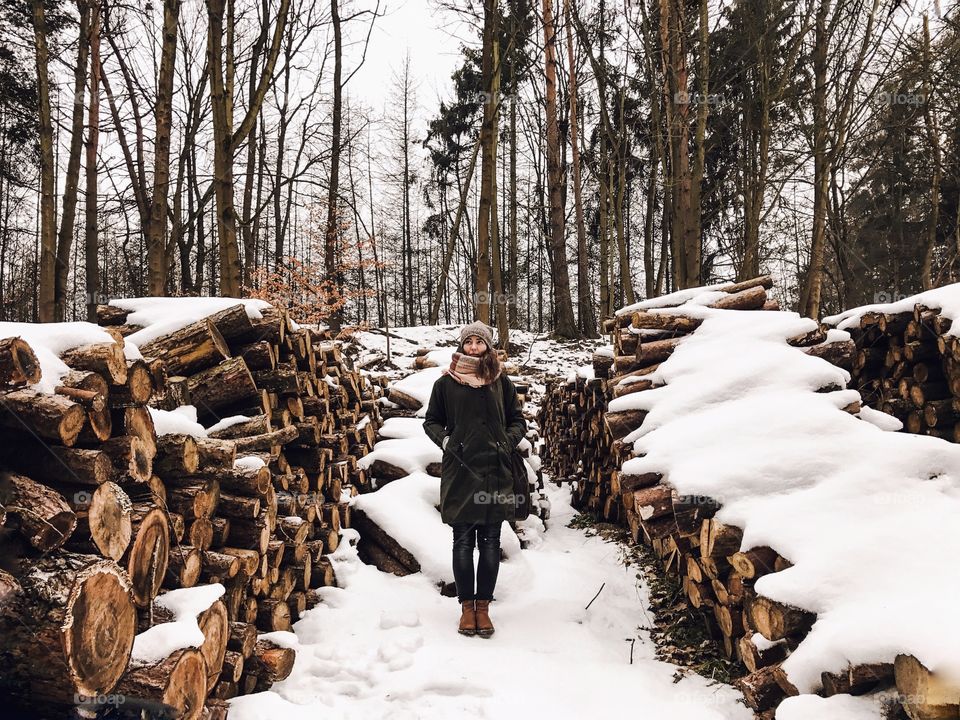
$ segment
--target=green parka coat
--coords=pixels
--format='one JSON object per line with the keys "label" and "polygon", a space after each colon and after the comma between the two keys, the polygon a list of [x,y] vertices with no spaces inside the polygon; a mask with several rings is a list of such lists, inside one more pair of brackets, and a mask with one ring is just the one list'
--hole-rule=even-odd
{"label": "green parka coat", "polygon": [[445,436],[450,435],[443,453],[440,489],[441,520],[446,524],[463,523],[491,523],[516,519],[510,454],[526,434],[526,426],[515,385],[504,372],[492,384],[476,387],[462,384],[448,374],[441,375],[433,386],[423,426],[428,437],[441,448]]}

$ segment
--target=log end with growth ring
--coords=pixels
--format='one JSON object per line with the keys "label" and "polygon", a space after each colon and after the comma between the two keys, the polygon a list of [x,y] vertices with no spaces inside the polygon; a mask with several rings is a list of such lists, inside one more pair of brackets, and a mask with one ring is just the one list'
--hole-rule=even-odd
{"label": "log end with growth ring", "polygon": [[71,590],[61,631],[65,658],[78,695],[95,696],[109,691],[121,676],[127,665],[136,629],[136,613],[131,598],[130,582],[112,561],[92,563],[78,574]]}

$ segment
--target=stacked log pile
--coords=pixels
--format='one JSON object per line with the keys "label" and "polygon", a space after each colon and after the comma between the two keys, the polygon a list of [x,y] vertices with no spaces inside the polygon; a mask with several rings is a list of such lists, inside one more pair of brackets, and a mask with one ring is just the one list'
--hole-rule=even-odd
{"label": "stacked log pile", "polygon": [[[679,495],[658,473],[626,474],[617,469],[634,454],[623,438],[643,424],[645,411],[607,412],[611,399],[655,387],[646,377],[668,356],[683,336],[696,331],[697,319],[638,311],[617,316],[603,325],[612,335],[613,352],[594,354],[594,377],[550,382],[539,418],[546,438],[543,455],[546,468],[557,481],[574,482],[574,501],[581,510],[628,527],[633,541],[650,547],[665,571],[679,576],[688,605],[699,610],[709,634],[721,645],[726,656],[743,664],[743,675],[735,683],[759,717],[773,719],[777,705],[786,697],[799,694],[780,666],[803,639],[817,618],[811,613],[770,600],[753,590],[757,578],[791,567],[790,560],[770,547],[741,548],[742,530],[715,520],[719,505],[712,497]],[[845,693],[857,695],[894,685],[911,720],[957,717],[960,690],[934,675],[908,655],[882,663],[849,666],[843,674],[823,673],[821,696]],[[788,340],[789,344],[849,370],[859,364],[862,385],[866,368],[882,367],[893,336],[880,331],[878,318],[865,317],[853,340],[826,343],[827,326]],[[910,317],[886,318],[884,326],[910,336],[911,352],[919,361],[937,351],[937,341],[916,339],[938,327],[951,359],[956,340],[943,335],[945,323],[920,307]],[[759,293],[770,286],[768,277],[733,286],[724,306],[749,309],[771,308]],[[928,396],[932,386],[920,386],[925,403],[944,400]],[[863,349],[883,345],[884,351],[867,350],[871,362],[863,363]],[[845,411],[859,413],[861,403],[852,403]],[[738,298],[752,297],[747,307]]]}
{"label": "stacked log pile", "polygon": [[952,322],[937,309],[915,304],[912,310],[898,313],[868,312],[860,316],[856,326],[845,329],[851,334],[855,347],[850,386],[860,392],[863,404],[896,417],[903,423],[905,432],[930,435],[954,442],[960,441],[960,340],[949,333]]}
{"label": "stacked log pile", "polygon": [[[126,360],[123,339],[139,328],[126,324],[126,311],[101,306],[98,318],[114,341],[71,349],[60,356],[70,369],[51,395],[30,388],[40,379],[39,363],[29,345],[18,337],[0,340],[0,531],[0,549],[9,562],[0,573],[0,655],[12,669],[10,694],[35,708],[44,697],[55,707],[75,704],[77,696],[98,696],[113,692],[174,706],[178,717],[223,717],[228,698],[264,689],[290,672],[294,652],[257,638],[258,632],[285,630],[316,600],[311,589],[336,583],[328,554],[337,548],[340,527],[350,525],[348,499],[369,485],[357,461],[373,447],[380,420],[376,398],[381,390],[353,367],[325,332],[299,328],[281,311],[269,307],[254,321],[239,304],[139,346],[144,359]],[[198,619],[205,638],[203,646],[178,652],[153,666],[128,666],[134,634],[171,618],[155,600],[167,590],[221,582],[225,595]],[[150,408],[168,410],[193,404],[208,434],[158,434]],[[46,633],[51,641],[41,650],[29,638]],[[64,618],[73,617],[72,635],[59,629]]]}
{"label": "stacked log pile", "polygon": [[[574,483],[573,499],[575,506],[612,522],[623,522],[625,518],[620,500],[621,493],[633,489],[623,485],[616,471],[630,456],[631,448],[621,440],[641,424],[645,415],[644,411],[607,412],[607,404],[613,399],[652,388],[654,384],[648,378],[687,336],[695,332],[702,320],[682,315],[639,310],[621,313],[602,322],[602,331],[610,335],[610,347],[592,355],[593,378],[576,377],[573,382],[555,378],[547,380],[547,400],[541,408],[538,420],[544,436],[551,439],[542,452],[545,465],[555,479]],[[770,275],[720,287],[716,290],[725,294],[707,307],[734,310],[779,310],[778,302],[766,293],[773,286]],[[789,341],[813,354],[824,355],[841,365],[850,365],[854,343],[822,343],[826,338],[825,327],[815,332]],[[676,307],[668,303],[658,304],[658,308]]]}

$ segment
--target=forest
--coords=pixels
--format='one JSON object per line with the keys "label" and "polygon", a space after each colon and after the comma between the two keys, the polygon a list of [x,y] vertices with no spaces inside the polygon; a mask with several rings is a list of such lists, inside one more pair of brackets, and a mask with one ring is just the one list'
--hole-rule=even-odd
{"label": "forest", "polygon": [[485,320],[505,337],[509,328],[555,333],[558,338],[597,337],[599,321],[619,307],[669,291],[772,274],[780,307],[816,318],[864,303],[886,302],[960,279],[960,13],[955,6],[872,0],[764,0],[717,2],[706,0],[482,0],[429,0],[428,17],[463,27],[455,71],[439,99],[421,90],[408,53],[394,58],[389,101],[378,109],[352,90],[379,25],[391,21],[386,0],[144,0],[4,0],[0,25],[0,321],[95,320],[95,307],[115,297],[223,295],[266,299],[308,321],[344,326],[405,326]]}

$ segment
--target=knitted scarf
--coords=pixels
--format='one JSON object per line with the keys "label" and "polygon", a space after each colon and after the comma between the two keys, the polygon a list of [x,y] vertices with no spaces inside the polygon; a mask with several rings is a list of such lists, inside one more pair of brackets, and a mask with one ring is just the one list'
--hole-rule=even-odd
{"label": "knitted scarf", "polygon": [[[444,369],[441,374],[448,374],[462,384],[474,387],[481,387],[490,383],[484,382],[475,374],[479,364],[479,358],[458,352],[454,352],[449,367]],[[491,382],[498,379],[501,373],[499,368],[496,376]]]}

